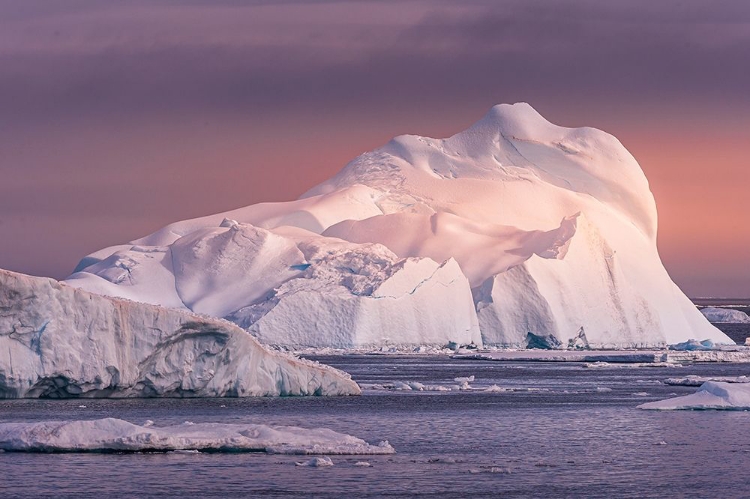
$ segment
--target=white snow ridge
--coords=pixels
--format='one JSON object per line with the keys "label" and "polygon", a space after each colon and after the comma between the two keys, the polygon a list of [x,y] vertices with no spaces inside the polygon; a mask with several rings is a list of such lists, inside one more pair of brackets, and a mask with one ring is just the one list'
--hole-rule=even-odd
{"label": "white snow ridge", "polygon": [[288,426],[270,426],[254,424],[188,423],[170,426],[140,426],[116,418],[107,418],[95,420],[63,421],[51,421],[31,423],[0,423],[0,449],[7,451],[27,452],[120,452],[162,451],[261,452],[280,454],[376,455],[392,454],[396,451],[385,441],[377,445],[371,445],[361,439],[322,428],[311,429]]}
{"label": "white snow ridge", "polygon": [[248,333],[230,322],[198,316],[189,312],[101,296],[65,285],[51,279],[34,277],[0,270],[0,398],[43,397],[53,398],[76,397],[201,397],[291,395],[355,395],[360,393],[359,387],[347,374],[332,368],[269,350]]}
{"label": "white snow ridge", "polygon": [[594,128],[566,128],[550,124],[528,104],[497,105],[472,127],[445,140],[404,135],[351,161],[339,174],[292,202],[257,204],[225,213],[174,223],[142,239],[96,252],[83,259],[66,283],[86,290],[230,319],[266,343],[296,348],[315,347],[352,348],[385,345],[444,345],[448,343],[521,347],[542,345],[554,348],[627,348],[660,347],[693,339],[732,344],[731,340],[708,322],[669,278],[656,251],[656,205],[641,167],[615,137]]}

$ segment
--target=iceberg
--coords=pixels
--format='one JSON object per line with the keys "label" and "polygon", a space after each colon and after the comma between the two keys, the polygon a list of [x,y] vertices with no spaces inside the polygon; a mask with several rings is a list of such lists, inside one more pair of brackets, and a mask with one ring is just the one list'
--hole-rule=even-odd
{"label": "iceberg", "polygon": [[41,278],[0,270],[0,398],[135,397],[225,397],[296,395],[357,395],[361,391],[347,373],[266,348],[246,331],[230,322],[185,311],[101,296],[46,278]]}
{"label": "iceberg", "polygon": [[290,426],[271,426],[256,424],[190,423],[169,426],[137,425],[117,418],[107,418],[94,420],[55,421],[12,423],[0,423],[0,450],[19,452],[156,452],[179,451],[224,452],[263,452],[275,454],[362,455],[379,455],[396,453],[387,441],[375,445],[369,444],[362,439],[323,428],[310,429]]}
{"label": "iceberg", "polygon": [[703,307],[700,311],[707,319],[710,323],[750,323],[750,316],[741,310],[735,310],[730,308],[710,307]]}
{"label": "iceberg", "polygon": [[141,239],[98,251],[84,258],[66,283],[93,292],[229,319],[268,344],[292,348],[362,348],[384,346],[443,346],[447,344],[523,348],[658,348],[695,339],[733,345],[733,341],[709,323],[670,278],[662,264],[656,247],[657,209],[646,178],[637,162],[615,137],[594,128],[566,128],[549,123],[527,103],[494,106],[478,123],[445,140],[404,134],[352,161],[338,174],[291,202],[257,204],[220,214],[173,223]]}
{"label": "iceberg", "polygon": [[750,410],[750,384],[743,382],[732,383],[717,381],[705,381],[694,394],[638,405],[638,409],[657,410],[705,410],[712,409],[735,410]]}

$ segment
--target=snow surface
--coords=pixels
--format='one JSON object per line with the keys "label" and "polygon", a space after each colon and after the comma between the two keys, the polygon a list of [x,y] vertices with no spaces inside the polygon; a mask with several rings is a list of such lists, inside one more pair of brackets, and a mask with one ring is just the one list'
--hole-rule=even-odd
{"label": "snow surface", "polygon": [[171,426],[137,425],[120,419],[106,418],[97,420],[51,421],[28,423],[0,423],[0,449],[7,451],[40,452],[101,452],[180,451],[245,452],[256,451],[279,454],[379,455],[395,453],[394,449],[386,441],[374,446],[358,438],[323,428],[310,429],[291,426],[271,426],[255,424],[194,423],[187,422]]}
{"label": "snow surface", "polygon": [[750,410],[750,383],[731,383],[715,381],[704,382],[695,394],[647,403],[637,406],[641,409],[658,410],[670,410],[691,409],[695,410],[708,409]]}
{"label": "snow surface", "polygon": [[735,310],[727,308],[711,307],[704,307],[699,311],[712,323],[750,323],[750,316],[741,310]]}
{"label": "snow surface", "polygon": [[361,392],[348,373],[267,349],[248,333],[230,322],[197,315],[184,311],[100,296],[52,280],[0,270],[0,398],[43,397],[147,397],[152,396],[191,397],[301,395],[354,395]]}
{"label": "snow surface", "polygon": [[174,223],[142,239],[96,252],[83,259],[67,283],[91,291],[226,318],[247,329],[264,342],[294,348],[317,347],[354,348],[385,345],[490,345],[523,348],[536,341],[565,348],[635,348],[660,347],[693,339],[732,344],[731,340],[708,322],[670,279],[660,260],[656,245],[657,210],[648,183],[637,162],[615,137],[594,128],[565,128],[549,123],[526,103],[496,106],[470,128],[445,140],[400,135],[381,148],[357,157],[338,174],[293,202],[258,204],[220,214]]}

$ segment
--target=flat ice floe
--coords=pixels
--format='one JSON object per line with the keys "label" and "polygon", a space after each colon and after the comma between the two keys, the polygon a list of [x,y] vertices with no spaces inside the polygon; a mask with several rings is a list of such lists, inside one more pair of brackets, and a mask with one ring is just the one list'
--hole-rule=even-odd
{"label": "flat ice floe", "polygon": [[656,410],[703,410],[712,409],[735,410],[750,410],[750,384],[744,383],[733,383],[706,381],[694,394],[658,401],[646,403],[638,406],[639,409]]}
{"label": "flat ice floe", "polygon": [[131,452],[158,451],[261,452],[278,454],[369,455],[393,454],[396,450],[386,441],[373,445],[358,438],[323,428],[312,429],[289,426],[271,426],[255,424],[186,423],[170,426],[137,425],[120,419],[108,418],[98,420],[52,421],[29,423],[0,423],[0,449],[7,451],[34,452]]}

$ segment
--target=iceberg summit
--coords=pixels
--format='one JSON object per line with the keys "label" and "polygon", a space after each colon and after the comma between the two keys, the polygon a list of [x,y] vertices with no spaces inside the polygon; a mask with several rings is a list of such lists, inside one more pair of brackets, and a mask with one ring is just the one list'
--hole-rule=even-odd
{"label": "iceberg summit", "polygon": [[84,258],[65,283],[92,292],[227,319],[250,332],[263,343],[291,348],[320,347],[353,348],[385,346],[465,344],[524,348],[542,343],[560,348],[651,348],[697,339],[721,344],[734,342],[709,323],[669,277],[656,249],[657,219],[655,201],[640,165],[615,137],[594,128],[565,128],[549,123],[527,103],[494,106],[477,124],[445,140],[405,135],[354,159],[338,174],[295,201],[257,204],[220,214],[174,223],[136,241],[98,251]]}

